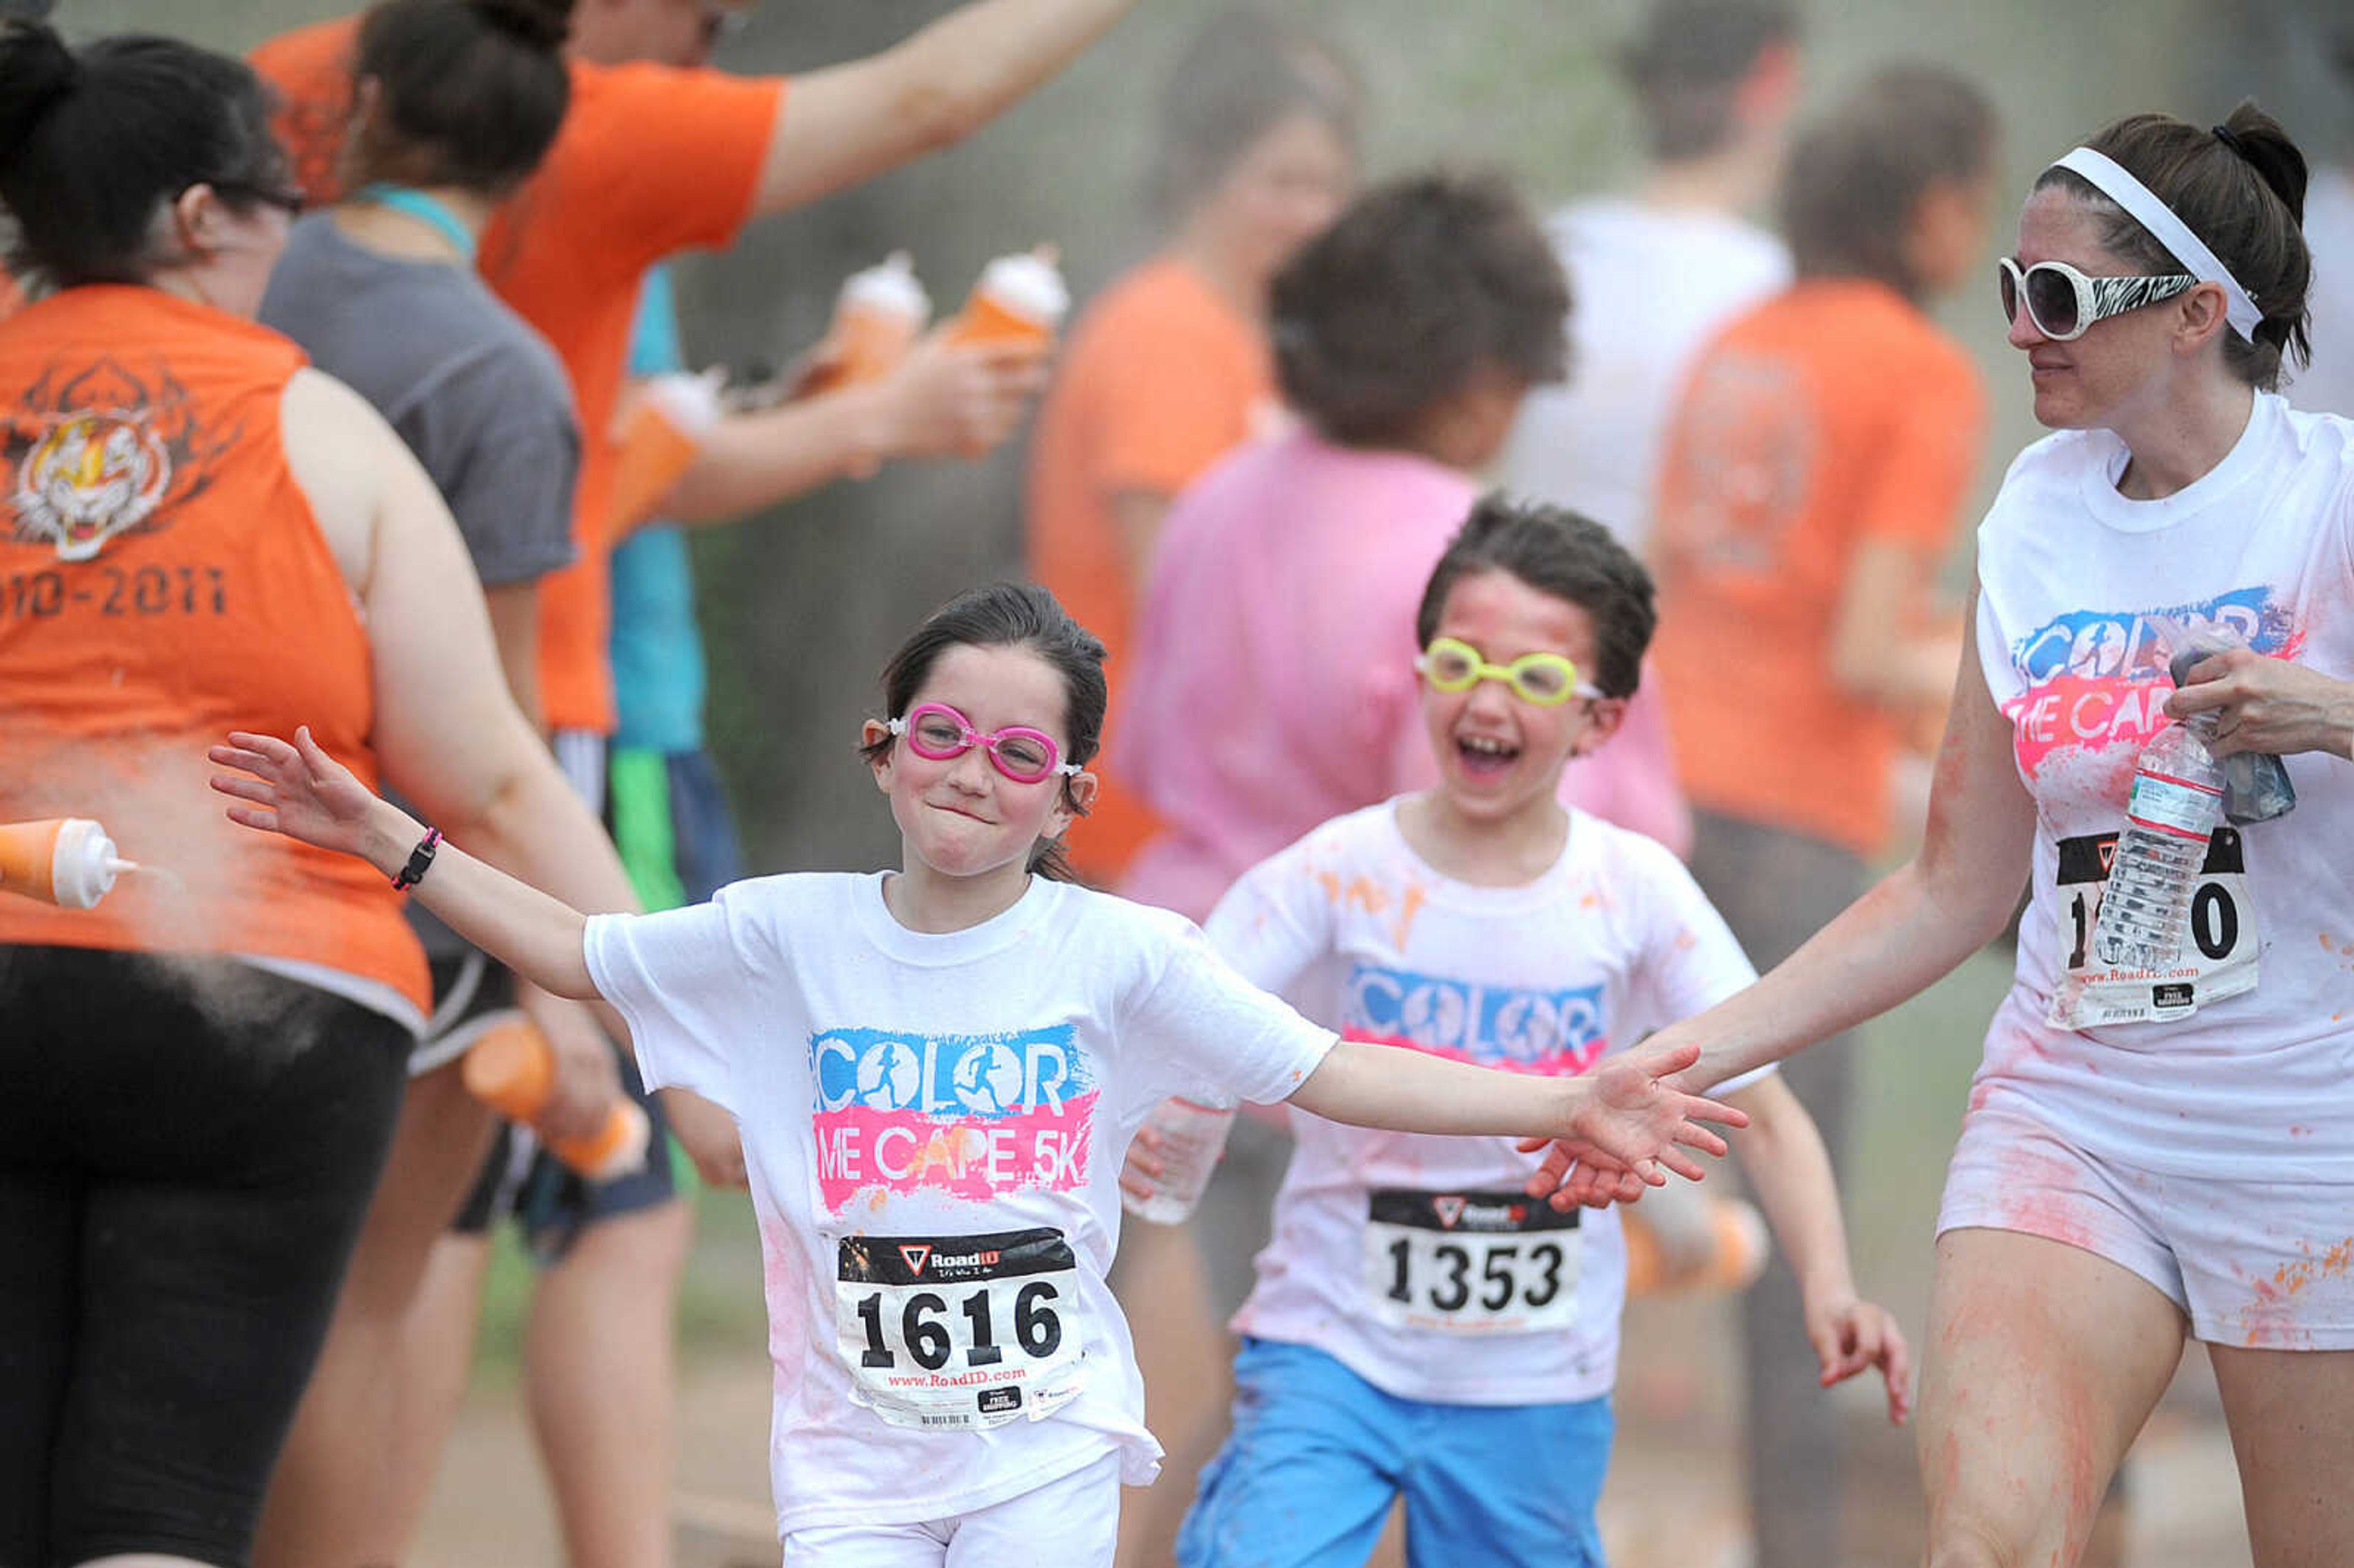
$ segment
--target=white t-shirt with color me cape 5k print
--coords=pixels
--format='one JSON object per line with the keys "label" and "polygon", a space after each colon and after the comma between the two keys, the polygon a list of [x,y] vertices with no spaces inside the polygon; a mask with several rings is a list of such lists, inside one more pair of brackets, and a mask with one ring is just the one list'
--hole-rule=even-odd
{"label": "white t-shirt with color me cape 5k print", "polygon": [[[1532,883],[1478,887],[1438,874],[1403,839],[1394,800],[1335,819],[1246,874],[1217,906],[1205,929],[1237,969],[1348,1036],[1548,1078],[1575,1075],[1650,1031],[1706,1010],[1755,978],[1732,933],[1672,853],[1652,840],[1574,810],[1561,857]],[[1616,1209],[1559,1213],[1520,1192],[1542,1157],[1516,1151],[1513,1139],[1388,1133],[1342,1126],[1293,1108],[1297,1143],[1253,1292],[1234,1322],[1237,1332],[1322,1349],[1384,1393],[1429,1403],[1501,1405],[1581,1401],[1607,1393],[1615,1380],[1627,1259]]]}
{"label": "white t-shirt with color me cape 5k print", "polygon": [[2016,768],[2037,810],[2031,905],[2021,922],[2015,983],[1993,1022],[1970,1104],[2022,1111],[2083,1150],[2167,1175],[2235,1177],[2269,1170],[2337,1182],[2354,1178],[2354,786],[2347,758],[2311,753],[2285,758],[2299,803],[2277,820],[2214,831],[2192,897],[2177,965],[2163,972],[2109,970],[2091,940],[2141,748],[2168,724],[2169,627],[2221,628],[2261,653],[2306,665],[2338,681],[2354,679],[2354,422],[2296,410],[2276,396],[2259,394],[2232,450],[2199,480],[2161,500],[2130,501],[2115,489],[2129,455],[2113,432],[2064,430],[2031,445],[2015,461],[1979,532],[1978,655],[1988,692],[2011,725]]}
{"label": "white t-shirt with color me cape 5k print", "polygon": [[1161,1451],[1142,1425],[1142,1387],[1123,1319],[1105,1284],[1120,1220],[1118,1177],[1129,1139],[1159,1098],[1208,1083],[1259,1102],[1284,1099],[1320,1064],[1334,1037],[1243,980],[1182,918],[1042,877],[998,917],[950,935],[909,932],[887,912],[881,875],[785,875],[734,884],[709,904],[648,916],[601,916],[589,921],[584,946],[591,977],[629,1023],[647,1085],[689,1089],[727,1108],[739,1123],[762,1243],[776,1385],[770,1462],[780,1533],[811,1526],[932,1520],[1002,1502],[1118,1450],[1129,1485],[1150,1480]]}

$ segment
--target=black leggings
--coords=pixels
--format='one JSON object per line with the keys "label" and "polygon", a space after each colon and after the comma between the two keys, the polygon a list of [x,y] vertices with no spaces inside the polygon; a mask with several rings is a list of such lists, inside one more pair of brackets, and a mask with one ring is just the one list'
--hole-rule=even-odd
{"label": "black leggings", "polygon": [[111,1553],[158,1552],[234,1568],[248,1564],[265,1486],[315,1356],[400,1104],[409,1036],[396,1022],[336,995],[228,959],[164,958],[58,948],[0,946],[0,1568],[63,1568]]}

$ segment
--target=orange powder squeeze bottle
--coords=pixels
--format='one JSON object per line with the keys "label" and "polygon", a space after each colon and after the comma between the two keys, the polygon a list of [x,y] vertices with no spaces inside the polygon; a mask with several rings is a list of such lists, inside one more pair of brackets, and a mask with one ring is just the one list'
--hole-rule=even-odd
{"label": "orange powder squeeze bottle", "polygon": [[16,894],[69,909],[91,909],[111,891],[119,874],[139,870],[135,863],[119,857],[115,845],[97,821],[69,817],[0,824],[0,891]]}
{"label": "orange powder squeeze bottle", "polygon": [[[528,1123],[541,1113],[554,1090],[555,1052],[540,1031],[526,1021],[501,1024],[486,1031],[464,1057],[461,1074],[467,1090],[478,1099],[513,1119]],[[644,1110],[625,1098],[614,1104],[604,1124],[596,1133],[579,1138],[549,1140],[549,1148],[565,1164],[591,1181],[610,1181],[644,1163],[651,1132]]]}
{"label": "orange powder squeeze bottle", "polygon": [[1707,1208],[1710,1242],[1704,1256],[1687,1266],[1671,1266],[1657,1235],[1634,1210],[1622,1211],[1628,1269],[1627,1289],[1629,1296],[1651,1296],[1705,1290],[1738,1291],[1754,1283],[1765,1267],[1770,1250],[1769,1233],[1760,1213],[1751,1203],[1735,1200],[1710,1200]]}
{"label": "orange powder squeeze bottle", "polygon": [[807,389],[812,393],[882,379],[896,366],[930,320],[932,302],[915,273],[908,253],[894,252],[883,263],[854,274],[842,285],[831,334],[835,357],[812,376]]}
{"label": "orange powder squeeze bottle", "polygon": [[988,264],[950,330],[951,342],[961,344],[1034,344],[1043,347],[1052,343],[1070,308],[1070,294],[1058,269],[1053,247],[1041,247],[1036,250],[998,258]]}
{"label": "orange powder squeeze bottle", "polygon": [[673,373],[652,377],[636,389],[622,418],[609,498],[610,538],[617,541],[645,519],[693,462],[723,411],[716,376]]}

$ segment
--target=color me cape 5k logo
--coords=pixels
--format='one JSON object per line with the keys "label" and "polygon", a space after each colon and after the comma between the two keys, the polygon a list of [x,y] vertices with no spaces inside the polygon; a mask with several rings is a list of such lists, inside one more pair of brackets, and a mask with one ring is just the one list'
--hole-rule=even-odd
{"label": "color me cape 5k logo", "polygon": [[1543,989],[1474,982],[1359,962],[1349,974],[1342,1001],[1343,1032],[1348,1037],[1414,1049],[1490,1067],[1544,1075],[1574,1075],[1584,1072],[1608,1049],[1603,986]]}
{"label": "color me cape 5k logo", "polygon": [[18,400],[0,443],[0,461],[7,464],[15,540],[23,543],[53,543],[60,561],[93,559],[116,536],[164,525],[158,510],[168,501],[186,501],[210,488],[212,461],[239,438],[236,430],[215,441],[205,439],[187,389],[161,366],[144,380],[111,356],[59,383],[60,367],[51,366]]}
{"label": "color me cape 5k logo", "polygon": [[2015,754],[2031,775],[2057,750],[2099,751],[2126,744],[2137,748],[2168,722],[2162,707],[2173,686],[2167,669],[2175,629],[2221,630],[2263,654],[2293,658],[2299,641],[2285,607],[2277,603],[2271,589],[2259,584],[2192,603],[2131,610],[2078,610],[2057,616],[2012,643],[2010,662],[2028,689],[2001,705],[2015,727]]}
{"label": "color me cape 5k logo", "polygon": [[1002,1033],[935,1036],[860,1028],[825,1030],[810,1040],[820,1194],[830,1211],[839,1213],[862,1191],[902,1194],[928,1190],[978,1201],[1029,1187],[1068,1192],[1085,1184],[1090,1169],[1092,1116],[1098,1097],[1093,1067],[1070,1024]]}

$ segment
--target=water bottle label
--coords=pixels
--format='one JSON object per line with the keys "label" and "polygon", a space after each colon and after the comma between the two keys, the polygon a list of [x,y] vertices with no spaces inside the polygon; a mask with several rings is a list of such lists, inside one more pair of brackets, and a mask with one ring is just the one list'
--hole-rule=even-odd
{"label": "water bottle label", "polygon": [[1582,1238],[1579,1210],[1564,1213],[1518,1192],[1449,1192],[1384,1188],[1371,1191],[1363,1245],[1364,1294],[1371,1317],[1392,1327],[1479,1335],[1564,1331],[1575,1324]]}
{"label": "water bottle label", "polygon": [[2141,826],[2181,837],[2205,839],[2219,818],[2222,790],[2193,781],[2144,770],[2136,776],[2126,810],[2127,819]]}
{"label": "water bottle label", "polygon": [[2204,1006],[2256,988],[2259,935],[2248,883],[2243,840],[2237,830],[2226,826],[2213,832],[2193,890],[2179,961],[2163,971],[2115,969],[2100,961],[2093,942],[2115,849],[2116,834],[2091,835],[2059,841],[2053,939],[2060,969],[2046,1017],[2055,1026],[2078,1030],[2129,1022],[2171,1022],[2192,1017]]}

